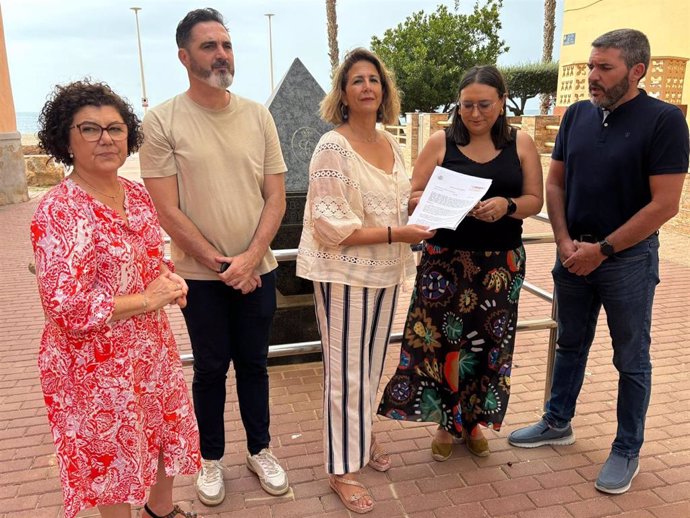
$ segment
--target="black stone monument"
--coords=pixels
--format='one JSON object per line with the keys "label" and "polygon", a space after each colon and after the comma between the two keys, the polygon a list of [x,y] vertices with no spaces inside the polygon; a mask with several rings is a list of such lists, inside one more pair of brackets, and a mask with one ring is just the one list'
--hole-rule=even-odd
{"label": "black stone monument", "polygon": [[[266,104],[275,122],[288,171],[286,176],[287,208],[279,230],[271,245],[272,250],[294,249],[298,247],[301,234],[309,175],[308,168],[313,151],[322,135],[333,128],[319,117],[319,105],[326,94],[299,59],[296,58]],[[296,261],[281,261],[277,271],[277,291],[278,307],[273,323],[270,341],[272,345],[319,340],[313,303],[313,283],[295,276]]]}

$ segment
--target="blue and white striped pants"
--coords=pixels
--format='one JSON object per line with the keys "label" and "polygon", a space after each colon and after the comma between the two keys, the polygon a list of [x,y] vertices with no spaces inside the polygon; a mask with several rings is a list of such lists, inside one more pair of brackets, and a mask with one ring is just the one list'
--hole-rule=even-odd
{"label": "blue and white striped pants", "polygon": [[330,474],[340,474],[356,472],[369,463],[373,413],[377,407],[377,393],[393,322],[399,286],[383,288],[364,288],[332,283],[315,282],[315,304],[323,351],[324,379],[324,448],[326,471]]}

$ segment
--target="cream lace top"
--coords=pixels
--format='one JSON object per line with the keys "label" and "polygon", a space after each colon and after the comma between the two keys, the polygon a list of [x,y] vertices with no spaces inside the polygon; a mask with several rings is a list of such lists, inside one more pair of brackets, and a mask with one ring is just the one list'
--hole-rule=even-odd
{"label": "cream lace top", "polygon": [[322,136],[313,153],[309,170],[309,186],[304,214],[303,229],[297,257],[297,276],[315,281],[347,284],[352,286],[381,288],[399,284],[415,273],[415,263],[408,243],[341,246],[341,242],[357,229],[368,227],[404,226],[408,221],[407,208],[410,191],[410,184],[399,147],[390,134],[383,132],[393,148],[395,160],[392,174],[388,174],[367,162],[353,150],[346,138],[333,130]]}

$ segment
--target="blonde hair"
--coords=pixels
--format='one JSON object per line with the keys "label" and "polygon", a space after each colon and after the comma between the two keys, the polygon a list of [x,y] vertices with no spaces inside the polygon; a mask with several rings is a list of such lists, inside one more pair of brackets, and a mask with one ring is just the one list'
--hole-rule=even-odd
{"label": "blonde hair", "polygon": [[346,108],[343,102],[345,88],[347,84],[348,74],[354,64],[363,60],[372,63],[375,67],[381,79],[383,97],[377,118],[378,123],[391,124],[397,123],[400,111],[400,98],[393,75],[375,53],[361,47],[354,49],[347,53],[343,61],[339,66],[333,77],[332,88],[320,104],[320,116],[324,120],[335,125],[342,124],[347,118],[343,116]]}

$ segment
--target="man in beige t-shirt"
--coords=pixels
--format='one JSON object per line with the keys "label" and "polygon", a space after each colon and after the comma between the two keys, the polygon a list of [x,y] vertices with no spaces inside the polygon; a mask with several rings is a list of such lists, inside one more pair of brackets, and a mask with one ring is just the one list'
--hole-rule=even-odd
{"label": "man in beige t-shirt", "polygon": [[141,174],[156,206],[162,226],[172,238],[172,255],[177,271],[189,284],[188,304],[183,312],[194,352],[193,398],[200,434],[203,463],[195,486],[200,499],[206,505],[219,505],[225,497],[221,463],[225,444],[224,419],[226,374],[232,360],[235,370],[240,411],[247,438],[247,467],[258,475],[262,487],[272,495],[284,494],[289,488],[286,474],[270,451],[267,360],[269,332],[275,308],[275,269],[277,264],[269,246],[278,229],[285,210],[284,163],[273,118],[264,106],[229,92],[235,70],[232,44],[221,14],[211,8],[190,11],[177,27],[178,56],[189,76],[189,90],[152,109],[144,119],[145,142],[140,152]]}

